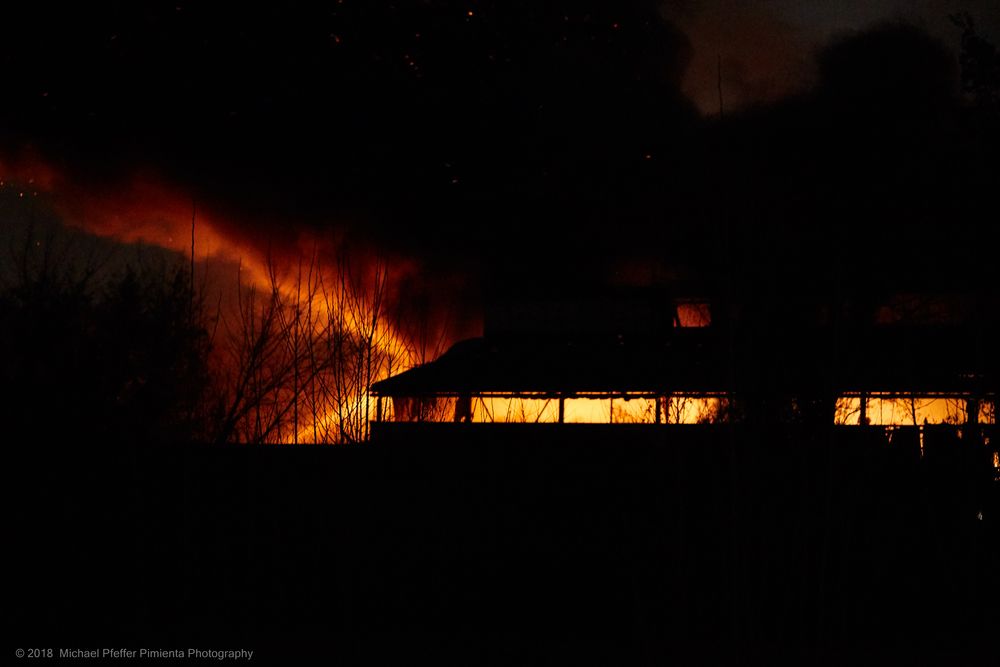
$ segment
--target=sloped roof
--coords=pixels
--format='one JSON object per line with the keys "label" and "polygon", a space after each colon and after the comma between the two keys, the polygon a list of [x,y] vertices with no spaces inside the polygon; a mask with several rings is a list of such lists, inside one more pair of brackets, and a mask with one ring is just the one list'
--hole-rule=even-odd
{"label": "sloped roof", "polygon": [[846,336],[827,329],[792,332],[774,339],[761,339],[750,336],[727,337],[713,328],[679,329],[667,336],[632,337],[618,336],[579,338],[513,336],[476,338],[457,343],[437,360],[374,384],[372,393],[385,396],[415,396],[439,394],[526,393],[559,394],[660,392],[707,394],[735,391],[836,392],[867,391],[923,394],[967,392],[995,394],[997,389],[997,356],[968,338],[968,331],[944,328],[878,327]]}
{"label": "sloped roof", "polygon": [[673,336],[668,339],[609,337],[581,339],[510,337],[477,338],[457,343],[437,360],[375,384],[372,392],[381,395],[402,395],[490,393],[616,393],[669,389],[696,392],[719,390],[720,386],[708,343],[704,336]]}

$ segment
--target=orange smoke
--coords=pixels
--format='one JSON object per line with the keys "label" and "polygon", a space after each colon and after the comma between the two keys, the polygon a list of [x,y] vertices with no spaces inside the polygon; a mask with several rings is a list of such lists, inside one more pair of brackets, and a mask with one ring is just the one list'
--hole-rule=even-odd
{"label": "orange smoke", "polygon": [[[274,442],[359,440],[367,437],[367,421],[374,416],[375,404],[368,395],[370,384],[435,356],[451,343],[442,321],[416,323],[400,314],[398,286],[415,278],[421,267],[406,257],[385,261],[365,247],[346,248],[335,234],[324,236],[306,231],[272,240],[244,232],[236,223],[150,171],[137,171],[118,183],[84,184],[30,151],[0,162],[0,182],[26,189],[31,197],[44,195],[63,223],[125,244],[139,242],[163,248],[198,262],[200,271],[206,271],[210,261],[239,268],[237,285],[211,285],[219,294],[219,315],[225,335],[214,357],[221,376],[244,401],[247,382],[268,387],[256,399],[268,405],[264,420],[275,420],[271,428],[247,427],[252,418],[261,423],[261,406],[231,405],[227,439]],[[268,348],[269,360],[247,356],[259,344]],[[341,345],[338,362],[330,351],[332,345]],[[264,326],[274,328],[267,341],[261,335]],[[326,345],[323,363],[315,361]],[[343,362],[345,347],[353,358]]]}
{"label": "orange smoke", "polygon": [[[198,261],[219,260],[240,264],[242,280],[261,289],[270,289],[275,278],[284,284],[292,277],[300,263],[314,261],[322,267],[330,285],[334,280],[332,265],[347,258],[335,232],[326,235],[300,230],[290,242],[287,235],[272,237],[250,234],[237,223],[211,205],[198,201],[182,188],[170,183],[151,170],[138,170],[117,183],[82,183],[29,149],[11,159],[0,157],[0,183],[16,186],[27,196],[47,195],[50,203],[63,223],[95,235],[125,243],[145,243],[175,252]],[[394,257],[383,263],[372,250],[356,244],[350,248],[350,260],[357,272],[372,278],[376,263],[387,272],[388,284],[395,285],[414,279],[420,270],[419,264],[410,258]]]}
{"label": "orange smoke", "polygon": [[701,8],[688,4],[676,5],[665,3],[661,11],[666,18],[679,26],[692,42],[692,54],[682,85],[685,95],[706,115],[718,115],[720,105],[720,82],[723,107],[728,111],[774,102],[806,87],[813,78],[812,64],[809,59],[813,36],[804,34],[802,29],[782,21],[770,13],[767,7],[729,3]]}
{"label": "orange smoke", "polygon": [[196,258],[242,262],[249,278],[265,286],[267,275],[259,261],[260,252],[238,236],[221,232],[228,227],[219,216],[198,206],[196,200],[149,172],[137,172],[123,182],[112,184],[82,184],[28,149],[13,160],[0,160],[0,178],[40,194],[48,195],[54,210],[65,224],[98,236],[126,243],[142,242],[176,252],[190,257],[193,245]]}

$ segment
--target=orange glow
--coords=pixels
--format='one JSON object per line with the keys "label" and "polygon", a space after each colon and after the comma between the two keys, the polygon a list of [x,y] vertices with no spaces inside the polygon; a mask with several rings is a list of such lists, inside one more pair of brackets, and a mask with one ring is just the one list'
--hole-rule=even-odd
{"label": "orange glow", "polygon": [[51,197],[52,206],[64,223],[92,234],[125,243],[147,243],[191,257],[192,217],[195,224],[195,253],[199,259],[219,258],[242,263],[242,270],[247,272],[247,277],[262,285],[267,283],[267,274],[258,258],[261,253],[249,242],[223,230],[232,229],[216,213],[197,208],[194,200],[150,173],[135,173],[127,181],[110,187],[83,186],[64,175],[60,170],[28,150],[15,160],[0,161],[0,178],[16,183],[29,184]]}
{"label": "orange glow", "polygon": [[[435,322],[421,334],[431,342],[412,342],[399,326],[411,326],[393,314],[397,286],[419,270],[414,263],[399,257],[388,263],[362,248],[344,249],[334,234],[322,237],[304,232],[279,244],[247,234],[241,226],[208,205],[200,205],[180,189],[150,173],[138,172],[114,187],[81,185],[30,151],[0,163],[0,183],[39,190],[64,224],[125,244],[142,243],[162,248],[191,260],[192,242],[199,274],[215,276],[217,284],[206,284],[208,304],[217,305],[220,322],[212,360],[220,376],[233,387],[240,383],[240,355],[247,352],[248,336],[259,336],[264,325],[274,328],[268,353],[285,364],[279,387],[268,379],[266,419],[277,420],[272,428],[238,430],[237,439],[273,442],[338,441],[367,438],[367,423],[375,417],[375,401],[367,392],[372,383],[405,370],[426,357],[428,343],[434,356],[451,342]],[[329,355],[334,344],[344,347],[353,357],[351,370],[339,369],[343,377],[333,378],[329,369],[304,356],[322,348]],[[219,268],[209,272],[209,264],[232,272],[235,284],[218,283]]]}
{"label": "orange glow", "polygon": [[21,186],[44,191],[52,191],[58,178],[57,171],[39,158],[31,151],[26,151],[19,159],[5,159],[0,155],[0,186],[7,182],[15,183]]}
{"label": "orange glow", "polygon": [[723,104],[726,112],[780,99],[808,85],[813,77],[812,66],[809,57],[811,36],[773,16],[765,3],[726,3],[694,10],[685,3],[662,3],[661,12],[690,38],[693,49],[683,76],[682,90],[704,115],[717,115],[719,111],[719,80],[721,75]]}
{"label": "orange glow", "polygon": [[583,398],[565,399],[565,408],[564,421],[568,423],[610,423],[612,414],[611,400],[606,398],[599,399]]}
{"label": "orange glow", "polygon": [[[922,397],[904,398],[873,393],[867,399],[867,411],[868,424],[875,426],[898,426],[930,424],[963,424],[967,422],[966,397],[942,398],[930,398]],[[861,413],[861,400],[858,396],[838,398],[836,406],[835,425],[858,425]],[[984,424],[994,423],[992,401],[980,401],[977,423]]]}
{"label": "orange glow", "polygon": [[550,398],[523,398],[479,397],[473,400],[473,421],[489,423],[551,423],[558,422],[558,400]]}
{"label": "orange glow", "polygon": [[680,327],[706,327],[711,325],[711,313],[710,304],[703,302],[686,302],[677,304],[677,313],[678,323]]}
{"label": "orange glow", "polygon": [[[699,397],[673,396],[656,399],[645,396],[621,397],[576,396],[563,399],[563,422],[573,424],[658,424],[656,404],[660,402],[659,424],[688,424],[709,423],[714,421],[719,411],[720,401],[719,397]],[[477,423],[559,423],[559,397],[542,394],[521,394],[517,395],[485,395],[472,397],[472,422]],[[452,422],[456,416],[456,397],[440,396],[422,399],[397,397],[385,401],[383,419],[387,421],[409,421]]]}

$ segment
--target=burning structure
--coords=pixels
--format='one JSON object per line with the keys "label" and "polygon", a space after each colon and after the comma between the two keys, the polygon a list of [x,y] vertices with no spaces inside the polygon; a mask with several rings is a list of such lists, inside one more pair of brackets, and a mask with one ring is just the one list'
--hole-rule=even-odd
{"label": "burning structure", "polygon": [[660,290],[593,290],[585,297],[498,301],[486,310],[483,337],[458,343],[436,361],[406,371],[372,386],[381,408],[377,419],[394,421],[640,423],[658,423],[690,417],[697,405],[719,404],[724,384],[711,357],[707,311],[702,303],[677,303]]}
{"label": "burning structure", "polygon": [[912,318],[904,322],[894,319],[892,307],[872,310],[872,319],[862,325],[829,307],[799,307],[800,319],[782,326],[757,326],[747,308],[718,299],[679,297],[660,289],[590,289],[584,297],[546,296],[521,301],[502,300],[487,309],[483,337],[460,342],[438,359],[373,384],[378,422],[680,424],[738,422],[898,426],[940,423],[967,426],[995,424],[997,368],[986,341],[998,339],[991,324]]}

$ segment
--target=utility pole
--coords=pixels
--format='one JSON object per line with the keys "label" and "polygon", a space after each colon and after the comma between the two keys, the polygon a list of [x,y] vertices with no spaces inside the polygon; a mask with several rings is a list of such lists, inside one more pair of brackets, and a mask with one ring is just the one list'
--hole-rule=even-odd
{"label": "utility pole", "polygon": [[195,288],[195,232],[196,210],[196,200],[192,197],[191,237],[190,260],[190,316],[193,320],[194,312]]}
{"label": "utility pole", "polygon": [[717,54],[717,87],[719,106],[719,116],[722,120],[724,113],[722,79],[721,60],[721,54]]}

